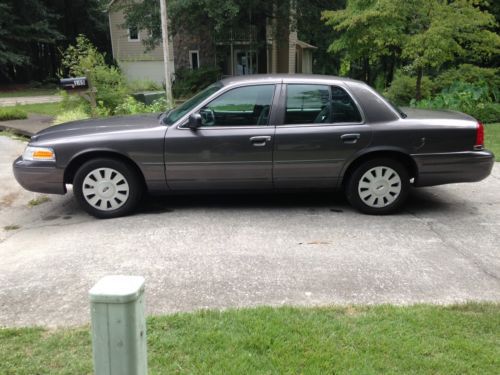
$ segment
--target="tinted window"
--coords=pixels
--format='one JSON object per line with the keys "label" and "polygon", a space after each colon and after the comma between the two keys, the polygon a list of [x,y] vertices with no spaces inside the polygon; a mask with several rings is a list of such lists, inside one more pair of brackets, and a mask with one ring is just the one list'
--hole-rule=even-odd
{"label": "tinted window", "polygon": [[267,125],[269,121],[269,116],[274,90],[274,85],[260,85],[256,86],[251,86],[236,88],[229,91],[223,94],[204,107],[200,112],[203,126],[240,126]]}
{"label": "tinted window", "polygon": [[335,123],[346,122],[352,122],[357,123],[362,121],[361,116],[357,107],[351,97],[347,93],[346,91],[338,87],[332,87],[332,94],[331,103],[332,105],[331,122]]}
{"label": "tinted window", "polygon": [[287,90],[285,124],[308,124],[329,122],[330,111],[329,104],[330,89],[329,86],[317,85],[298,85],[292,84],[287,86]]}

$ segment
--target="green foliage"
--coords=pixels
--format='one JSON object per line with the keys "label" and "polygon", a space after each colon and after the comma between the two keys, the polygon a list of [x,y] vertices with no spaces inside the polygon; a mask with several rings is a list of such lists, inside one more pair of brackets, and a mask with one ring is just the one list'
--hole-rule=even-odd
{"label": "green foliage", "polygon": [[127,96],[124,102],[117,106],[115,114],[122,115],[126,115],[144,113],[156,113],[166,111],[168,107],[166,98],[159,99],[154,101],[151,105],[147,105],[138,101],[131,96]]}
{"label": "green foliage", "polygon": [[73,121],[81,120],[90,118],[90,116],[87,111],[85,111],[84,107],[80,106],[70,110],[66,110],[61,113],[57,115],[53,121],[53,124],[59,124],[68,122]]}
{"label": "green foliage", "polygon": [[187,69],[180,69],[176,71],[175,76],[176,77],[172,88],[174,97],[179,98],[188,98],[218,80],[220,76],[220,70],[217,68],[205,66],[195,70]]}
{"label": "green foliage", "polygon": [[85,36],[81,35],[76,38],[76,44],[68,47],[63,55],[62,65],[67,69],[70,75],[75,76],[88,76],[92,85],[96,90],[95,97],[96,101],[109,110],[110,114],[114,113],[116,107],[125,100],[128,90],[125,80],[120,70],[114,66],[110,66],[105,63],[105,56],[99,52]]}
{"label": "green foliage", "polygon": [[[326,11],[322,14],[324,22],[340,35],[330,44],[329,51],[335,54],[342,54],[351,61],[362,61],[365,78],[370,84],[375,75],[371,71],[384,61],[388,67],[388,76],[395,63],[405,66],[420,78],[433,70],[437,70],[446,63],[461,59],[468,62],[480,61],[493,63],[500,52],[500,36],[494,32],[495,18],[483,8],[479,7],[479,1],[456,0],[452,1],[420,0],[409,1],[403,0],[349,0],[345,9],[334,11]],[[416,94],[420,93],[420,79],[416,79]]]}
{"label": "green foliage", "polygon": [[144,91],[162,91],[163,89],[162,85],[150,80],[134,80],[136,81],[131,81],[127,83],[130,92],[134,93]]}
{"label": "green foliage", "polygon": [[21,119],[25,119],[28,117],[26,112],[23,110],[17,107],[0,107],[0,121],[4,121]]}
{"label": "green foliage", "polygon": [[496,102],[490,91],[489,87],[484,84],[471,84],[463,82],[457,82],[452,85],[431,99],[426,99],[419,101],[413,101],[411,105],[418,108],[439,109],[448,109],[455,110],[466,113],[483,122],[496,122],[500,121],[500,103]]}
{"label": "green foliage", "polygon": [[[390,86],[384,93],[387,98],[394,103],[400,106],[407,106],[415,97],[416,77],[413,77],[399,73],[395,77]],[[423,77],[422,84],[422,98],[428,98],[431,96],[433,85],[432,81],[427,77]]]}
{"label": "green foliage", "polygon": [[0,81],[28,82],[32,80],[43,81],[54,79],[60,63],[60,57],[57,51],[63,49],[81,33],[85,34],[102,49],[109,49],[109,39],[108,16],[103,10],[109,0],[74,0],[68,1],[56,0],[0,0]]}
{"label": "green foliage", "polygon": [[36,48],[37,44],[53,45],[57,41],[62,39],[62,35],[55,29],[53,22],[58,17],[52,12],[51,12],[45,1],[37,0],[3,0],[0,4],[0,75],[9,76],[13,67],[28,66],[32,63],[32,50]]}
{"label": "green foliage", "polygon": [[500,68],[486,68],[480,67],[470,64],[463,64],[455,68],[450,69],[440,74],[435,80],[435,89],[439,91],[444,89],[459,81],[474,84],[487,85],[489,89],[490,95],[496,98],[496,100],[500,100]]}

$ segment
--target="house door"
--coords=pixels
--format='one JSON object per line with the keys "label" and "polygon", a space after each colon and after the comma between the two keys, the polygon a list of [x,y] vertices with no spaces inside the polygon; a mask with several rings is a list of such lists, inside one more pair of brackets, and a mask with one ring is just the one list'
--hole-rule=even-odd
{"label": "house door", "polygon": [[235,75],[241,75],[256,74],[258,70],[258,64],[257,55],[256,51],[240,50],[235,50],[234,57],[234,67],[233,72],[234,70]]}

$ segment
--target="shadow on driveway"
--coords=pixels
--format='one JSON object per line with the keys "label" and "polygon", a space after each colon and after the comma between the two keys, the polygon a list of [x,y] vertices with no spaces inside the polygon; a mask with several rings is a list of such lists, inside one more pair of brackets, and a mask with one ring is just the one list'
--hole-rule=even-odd
{"label": "shadow on driveway", "polygon": [[[309,191],[311,192],[257,193],[220,193],[206,194],[194,193],[190,194],[157,196],[146,196],[143,201],[137,213],[142,214],[161,214],[189,208],[216,209],[226,209],[230,210],[239,209],[264,209],[271,210],[296,209],[323,210],[327,209],[335,213],[351,212],[355,211],[341,192],[334,193]],[[421,189],[411,189],[408,200],[398,215],[410,213],[426,213],[436,211],[456,211],[453,203],[445,201],[441,197],[429,190]]]}

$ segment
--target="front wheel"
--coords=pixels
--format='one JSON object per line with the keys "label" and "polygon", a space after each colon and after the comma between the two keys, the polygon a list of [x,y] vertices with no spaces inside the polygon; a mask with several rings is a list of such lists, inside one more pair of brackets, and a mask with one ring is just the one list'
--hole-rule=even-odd
{"label": "front wheel", "polygon": [[381,158],[366,161],[356,168],[350,177],[346,186],[346,194],[351,205],[360,211],[367,214],[387,214],[392,213],[400,208],[407,198],[410,184],[410,180],[408,172],[404,165],[397,161],[392,159]]}
{"label": "front wheel", "polygon": [[141,198],[143,189],[140,179],[136,171],[127,164],[119,160],[104,158],[89,160],[79,168],[75,175],[73,183],[73,188],[76,199],[82,208],[93,216],[100,218],[111,218],[128,215],[135,210]]}

